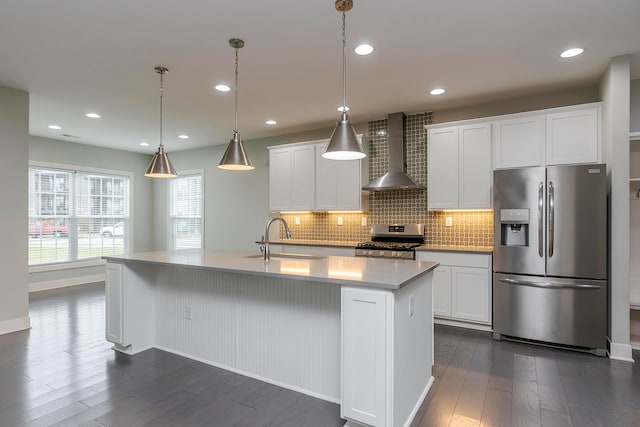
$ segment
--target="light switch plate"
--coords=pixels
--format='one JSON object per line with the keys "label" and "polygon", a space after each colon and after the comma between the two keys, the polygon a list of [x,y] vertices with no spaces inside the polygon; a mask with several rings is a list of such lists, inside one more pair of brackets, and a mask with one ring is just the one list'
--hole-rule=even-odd
{"label": "light switch plate", "polygon": [[337,218],[337,222],[339,226],[342,226],[343,224],[343,217],[339,216]]}
{"label": "light switch plate", "polygon": [[295,225],[300,225],[300,217],[295,217]]}
{"label": "light switch plate", "polygon": [[452,216],[451,218],[450,216],[445,218],[445,226],[447,227],[451,227],[452,225]]}
{"label": "light switch plate", "polygon": [[361,226],[367,226],[367,217],[362,217],[361,222]]}

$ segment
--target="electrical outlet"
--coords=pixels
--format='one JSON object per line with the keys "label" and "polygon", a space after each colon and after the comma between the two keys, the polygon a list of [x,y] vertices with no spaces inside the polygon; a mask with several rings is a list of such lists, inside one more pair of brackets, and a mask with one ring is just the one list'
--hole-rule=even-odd
{"label": "electrical outlet", "polygon": [[452,225],[452,217],[449,216],[445,218],[445,226],[447,227],[451,227]]}
{"label": "electrical outlet", "polygon": [[409,297],[409,317],[413,316],[414,312],[414,297],[415,296],[411,295]]}
{"label": "electrical outlet", "polygon": [[361,226],[365,226],[366,228],[367,224],[367,217],[362,217],[361,222]]}
{"label": "electrical outlet", "polygon": [[342,226],[343,224],[343,217],[339,216],[337,218],[337,222],[339,226]]}
{"label": "electrical outlet", "polygon": [[300,225],[300,217],[295,217],[295,225]]}
{"label": "electrical outlet", "polygon": [[190,320],[192,319],[192,311],[190,306],[185,306],[185,319]]}

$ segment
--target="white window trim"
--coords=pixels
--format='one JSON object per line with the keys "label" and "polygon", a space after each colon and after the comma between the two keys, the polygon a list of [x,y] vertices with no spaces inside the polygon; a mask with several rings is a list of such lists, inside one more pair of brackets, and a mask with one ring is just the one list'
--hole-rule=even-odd
{"label": "white window trim", "polygon": [[[112,175],[126,176],[129,180],[129,204],[128,208],[129,216],[129,235],[127,236],[129,252],[133,252],[134,221],[132,219],[134,216],[133,206],[134,194],[134,173],[130,171],[98,168],[68,164],[30,160],[28,164],[29,167],[37,167],[54,169]],[[28,267],[28,272],[32,273],[61,270],[95,266],[104,264],[104,260],[98,257],[85,260],[48,264],[32,266]]]}
{"label": "white window trim", "polygon": [[[193,175],[200,174],[202,177],[202,223],[201,240],[200,244],[202,249],[204,250],[206,220],[205,222],[206,214],[206,205],[205,200],[206,182],[205,169],[192,169],[188,170],[184,170],[176,171],[179,178],[181,175]],[[166,214],[166,237],[165,239],[167,251],[169,247],[171,239],[171,231],[170,210],[171,206],[170,193],[170,180],[166,180]]]}

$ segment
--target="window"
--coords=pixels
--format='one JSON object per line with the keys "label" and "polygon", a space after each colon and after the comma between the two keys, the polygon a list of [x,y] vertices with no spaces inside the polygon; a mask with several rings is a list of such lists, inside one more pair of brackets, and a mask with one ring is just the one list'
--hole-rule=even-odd
{"label": "window", "polygon": [[169,181],[169,244],[171,249],[202,248],[202,222],[203,194],[202,173],[185,173]]}
{"label": "window", "polygon": [[127,176],[112,175],[74,170],[55,169],[42,167],[29,167],[29,225],[28,229],[29,241],[29,266],[84,260],[101,256],[125,253],[128,249],[128,232],[129,180]]}

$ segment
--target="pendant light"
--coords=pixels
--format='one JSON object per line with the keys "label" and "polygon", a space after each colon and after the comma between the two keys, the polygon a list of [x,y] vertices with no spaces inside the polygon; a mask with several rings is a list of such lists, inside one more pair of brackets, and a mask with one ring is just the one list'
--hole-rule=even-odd
{"label": "pendant light", "polygon": [[336,160],[351,160],[364,158],[366,155],[363,151],[352,125],[347,117],[346,90],[346,12],[352,9],[353,5],[353,0],[335,0],[335,8],[342,13],[342,36],[343,58],[343,101],[341,109],[342,113],[341,118],[333,132],[326,150],[322,155],[324,158]]}
{"label": "pendant light", "polygon": [[164,67],[158,66],[154,69],[160,76],[160,143],[158,149],[153,158],[145,174],[145,176],[153,178],[172,178],[178,176],[168,157],[164,150],[162,139],[163,135],[163,127],[162,123],[163,113],[163,76],[168,73],[168,69]]}
{"label": "pendant light", "polygon": [[229,45],[235,49],[235,74],[234,97],[234,117],[235,121],[234,126],[233,136],[217,168],[228,170],[253,170],[254,168],[251,160],[246,152],[243,144],[238,132],[238,117],[237,110],[238,98],[237,94],[238,90],[238,49],[244,47],[244,41],[240,39],[234,38],[229,40]]}

